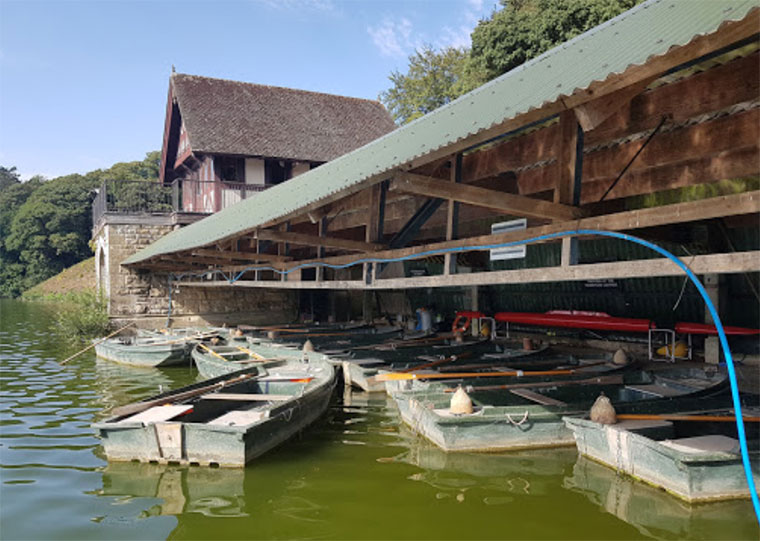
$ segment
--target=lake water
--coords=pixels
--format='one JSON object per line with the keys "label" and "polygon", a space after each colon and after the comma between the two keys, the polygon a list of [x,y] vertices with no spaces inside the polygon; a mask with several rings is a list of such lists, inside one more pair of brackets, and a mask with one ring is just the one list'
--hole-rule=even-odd
{"label": "lake water", "polygon": [[579,457],[573,448],[503,454],[445,454],[411,434],[400,422],[393,406],[383,397],[348,392],[336,395],[326,416],[305,433],[240,470],[107,462],[89,425],[106,416],[110,408],[195,381],[196,373],[189,368],[138,370],[103,361],[88,352],[63,367],[57,363],[73,351],[59,349],[50,325],[51,306],[0,299],[0,538],[5,541],[20,539],[214,539],[758,539],[759,532],[749,500],[692,506]]}

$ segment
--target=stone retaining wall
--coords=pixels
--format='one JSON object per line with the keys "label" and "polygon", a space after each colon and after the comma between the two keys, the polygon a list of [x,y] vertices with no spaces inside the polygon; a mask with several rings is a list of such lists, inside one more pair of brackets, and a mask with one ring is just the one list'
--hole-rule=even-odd
{"label": "stone retaining wall", "polygon": [[[167,273],[132,269],[120,266],[120,262],[173,230],[174,226],[170,216],[146,216],[139,220],[132,216],[106,215],[92,237],[96,245],[96,277],[99,288],[107,294],[109,315],[116,320],[138,319],[145,322],[146,327],[164,326],[169,312],[169,277]],[[295,292],[287,291],[187,287],[183,288],[175,284],[171,297],[172,324],[223,324],[234,325],[240,323],[258,324],[291,322],[297,315],[297,297]]]}

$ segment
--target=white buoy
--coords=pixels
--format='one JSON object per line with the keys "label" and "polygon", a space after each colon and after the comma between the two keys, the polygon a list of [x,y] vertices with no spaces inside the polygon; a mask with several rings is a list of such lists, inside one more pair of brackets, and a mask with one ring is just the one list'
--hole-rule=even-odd
{"label": "white buoy", "polygon": [[613,364],[618,365],[623,365],[628,364],[629,358],[626,352],[621,349],[615,351],[613,358]]}
{"label": "white buoy", "polygon": [[267,338],[271,340],[274,340],[278,338],[279,334],[275,331],[268,331],[267,334]]}
{"label": "white buoy", "polygon": [[304,352],[314,352],[315,350],[313,344],[310,340],[311,339],[307,339],[307,340],[304,344],[302,350]]}
{"label": "white buoy", "polygon": [[450,412],[453,414],[469,414],[473,413],[473,407],[471,399],[460,385],[452,397],[450,405]]}
{"label": "white buoy", "polygon": [[616,424],[617,422],[616,412],[609,398],[604,395],[602,392],[598,398],[597,398],[590,411],[590,420],[602,424]]}

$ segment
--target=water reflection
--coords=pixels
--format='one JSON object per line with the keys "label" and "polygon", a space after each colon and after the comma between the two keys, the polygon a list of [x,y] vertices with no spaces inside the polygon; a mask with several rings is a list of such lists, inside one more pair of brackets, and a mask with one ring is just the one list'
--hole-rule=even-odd
{"label": "water reflection", "polygon": [[579,456],[570,476],[565,477],[564,487],[572,491],[581,493],[600,508],[633,526],[644,535],[658,539],[732,539],[757,538],[758,528],[750,522],[737,521],[736,516],[752,516],[751,503],[747,500],[741,500],[696,504],[690,504],[671,495],[662,490],[632,479],[585,457]]}
{"label": "water reflection", "polygon": [[[558,477],[566,473],[576,454],[575,449],[562,448],[493,454],[475,453],[447,453],[423,439],[409,436],[409,449],[385,461],[401,462],[417,466],[423,470],[408,477],[410,480],[423,482],[441,491],[435,495],[439,499],[451,496],[462,502],[468,490],[476,487],[483,490],[483,502],[489,505],[510,503],[512,499],[505,494],[525,496],[547,495],[556,490]],[[402,427],[402,433],[410,430]]]}
{"label": "water reflection", "polygon": [[185,513],[197,513],[208,516],[241,517],[249,516],[245,511],[244,486],[245,470],[237,469],[185,468],[152,464],[130,463],[111,463],[103,470],[102,489],[98,495],[132,498],[159,498],[163,502],[145,510],[148,515],[179,515]]}

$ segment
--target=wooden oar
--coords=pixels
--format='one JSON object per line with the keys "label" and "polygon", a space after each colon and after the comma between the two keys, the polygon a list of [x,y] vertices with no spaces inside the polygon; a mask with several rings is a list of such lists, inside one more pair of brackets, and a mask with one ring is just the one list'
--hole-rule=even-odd
{"label": "wooden oar", "polygon": [[469,378],[492,377],[509,377],[563,375],[569,375],[574,373],[578,370],[572,369],[565,370],[533,371],[526,372],[521,370],[517,371],[485,372],[480,373],[476,372],[451,373],[445,374],[438,373],[432,374],[403,373],[397,372],[374,375],[375,381],[391,381],[421,379],[458,379]]}
{"label": "wooden oar", "polygon": [[239,350],[244,352],[251,356],[252,357],[260,361],[268,360],[265,357],[258,354],[244,347],[236,345],[235,347]]}
{"label": "wooden oar", "polygon": [[221,355],[214,351],[203,343],[199,343],[198,346],[199,346],[210,353],[214,356],[225,362],[228,362],[228,359],[227,359]]}
{"label": "wooden oar", "polygon": [[[609,375],[600,377],[575,380],[556,380],[528,383],[518,383],[514,384],[467,387],[467,390],[479,391],[500,390],[507,390],[519,388],[539,388],[563,386],[595,384],[605,385],[616,384],[622,384],[624,381],[622,375]],[[443,392],[450,393],[454,393],[457,389],[446,388]]]}
{"label": "wooden oar", "polygon": [[[618,414],[616,419],[623,420],[654,420],[677,421],[691,421],[714,422],[735,422],[736,417],[728,415],[689,415],[667,414]],[[756,416],[745,416],[741,418],[745,422],[751,422],[755,423],[760,422],[760,417]]]}
{"label": "wooden oar", "polygon": [[407,368],[399,371],[401,373],[406,373],[415,371],[425,369],[454,361],[461,358],[465,358],[472,355],[472,351],[471,353],[466,351],[459,355],[453,355],[449,357],[424,364]]}
{"label": "wooden oar", "polygon": [[227,385],[236,384],[252,378],[261,376],[258,372],[251,374],[244,374],[228,380],[224,380],[213,384],[168,396],[152,400],[124,405],[113,409],[112,414],[118,417],[135,414],[146,410],[153,407],[171,403],[184,401],[188,399],[223,387]]}
{"label": "wooden oar", "polygon": [[60,362],[61,365],[65,364],[76,357],[94,347],[102,343],[106,340],[118,334],[124,330],[136,324],[136,321],[134,321],[121,328],[98,341],[94,342],[85,348],[64,360]]}
{"label": "wooden oar", "polygon": [[203,340],[207,338],[212,338],[218,335],[218,333],[208,333],[204,334],[194,335],[166,341],[162,342],[152,342],[145,340],[142,341],[143,344],[154,346],[158,346],[169,345],[182,342],[193,340]]}

